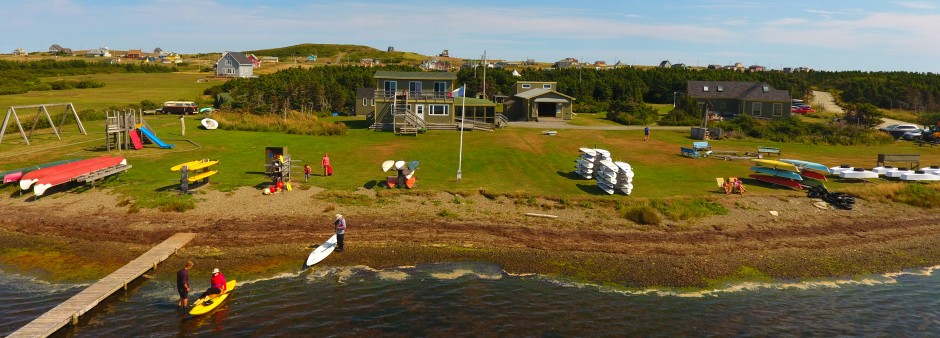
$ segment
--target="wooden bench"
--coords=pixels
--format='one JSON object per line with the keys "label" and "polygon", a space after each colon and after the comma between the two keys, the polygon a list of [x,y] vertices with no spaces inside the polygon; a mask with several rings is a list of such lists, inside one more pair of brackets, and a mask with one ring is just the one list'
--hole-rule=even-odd
{"label": "wooden bench", "polygon": [[769,154],[767,155],[774,154],[780,156],[781,152],[780,148],[770,147],[758,147],[758,155],[765,154]]}
{"label": "wooden bench", "polygon": [[693,142],[693,149],[696,151],[706,151],[711,150],[711,146],[705,141],[701,141],[697,142]]}
{"label": "wooden bench", "polygon": [[700,157],[700,153],[694,149],[693,148],[681,147],[681,152],[683,156],[691,157],[692,158],[696,158]]}

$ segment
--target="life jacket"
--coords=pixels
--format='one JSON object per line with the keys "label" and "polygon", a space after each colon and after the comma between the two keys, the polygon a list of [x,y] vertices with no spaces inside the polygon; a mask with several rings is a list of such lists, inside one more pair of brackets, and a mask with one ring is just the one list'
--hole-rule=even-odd
{"label": "life jacket", "polygon": [[211,277],[211,287],[219,288],[220,290],[224,290],[226,286],[226,281],[224,276],[220,271],[220,273]]}

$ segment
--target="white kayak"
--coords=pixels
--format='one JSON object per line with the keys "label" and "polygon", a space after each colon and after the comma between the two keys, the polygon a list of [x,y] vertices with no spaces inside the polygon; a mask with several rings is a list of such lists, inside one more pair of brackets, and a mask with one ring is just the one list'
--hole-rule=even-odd
{"label": "white kayak", "polygon": [[333,234],[328,240],[318,247],[311,252],[306,261],[305,268],[311,266],[321,261],[330,255],[334,250],[337,244],[337,235]]}
{"label": "white kayak", "polygon": [[209,118],[205,118],[201,120],[201,123],[204,128],[208,130],[213,130],[218,128],[218,123],[216,120]]}

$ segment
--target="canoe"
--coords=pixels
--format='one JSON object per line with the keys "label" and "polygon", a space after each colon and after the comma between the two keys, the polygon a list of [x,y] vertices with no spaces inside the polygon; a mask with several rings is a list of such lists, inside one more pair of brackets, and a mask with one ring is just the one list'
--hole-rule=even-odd
{"label": "canoe", "polygon": [[792,164],[804,170],[809,169],[807,170],[812,170],[827,174],[831,173],[830,169],[824,165],[818,163],[800,160],[794,159],[780,159],[779,161]]}
{"label": "canoe", "polygon": [[843,178],[862,179],[878,178],[880,176],[875,172],[871,171],[860,168],[854,168],[853,170],[849,170],[840,172],[839,176]]}
{"label": "canoe", "polygon": [[751,160],[759,166],[791,171],[797,173],[801,172],[795,165],[788,163],[776,160],[760,159],[753,159]]}
{"label": "canoe", "polygon": [[36,180],[33,186],[34,193],[37,197],[43,195],[45,191],[52,187],[72,181],[76,177],[119,165],[127,165],[126,159],[122,157],[114,157],[106,156],[99,161],[86,163],[85,165],[73,166],[64,170],[48,175],[42,177]]}
{"label": "canoe", "polygon": [[798,173],[786,170],[773,168],[756,166],[752,166],[750,169],[757,173],[770,175],[795,180],[802,181],[803,177]]}
{"label": "canoe", "polygon": [[3,178],[3,184],[10,183],[20,180],[22,176],[31,172],[34,171],[46,168],[60,165],[74,162],[81,161],[81,158],[71,159],[58,161],[32,166],[11,170],[0,173]]}
{"label": "canoe", "polygon": [[28,190],[33,184],[43,177],[56,174],[63,171],[99,162],[112,158],[109,156],[101,156],[97,157],[49,167],[33,171],[23,175],[20,179],[20,190]]}
{"label": "canoe", "polygon": [[801,190],[803,188],[799,182],[789,179],[775,176],[760,174],[750,174],[749,177],[764,182],[782,186],[790,188],[797,190]]}
{"label": "canoe", "polygon": [[236,285],[236,280],[231,280],[226,283],[226,292],[214,298],[209,298],[209,297],[197,300],[194,304],[193,308],[188,314],[195,316],[205,314],[216,308],[227,299],[234,289]]}

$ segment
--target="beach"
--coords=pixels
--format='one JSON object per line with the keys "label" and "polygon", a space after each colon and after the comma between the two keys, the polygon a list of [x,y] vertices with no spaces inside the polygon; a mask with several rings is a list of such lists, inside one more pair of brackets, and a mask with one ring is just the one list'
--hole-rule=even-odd
{"label": "beach", "polygon": [[[130,207],[124,197],[107,190],[64,192],[32,201],[11,194],[0,198],[0,204],[8,211],[0,222],[0,264],[16,271],[52,281],[87,281],[101,278],[176,232],[197,232],[196,239],[161,265],[161,269],[176,269],[187,259],[195,262],[194,274],[204,273],[216,267],[243,277],[262,277],[300,270],[308,252],[331,236],[333,215],[343,213],[349,222],[345,252],[333,254],[320,264],[332,266],[363,266],[378,269],[441,262],[485,262],[499,265],[508,273],[559,276],[594,283],[611,283],[628,287],[707,287],[726,282],[775,279],[809,279],[896,271],[940,264],[940,229],[925,210],[900,204],[860,201],[854,210],[821,209],[802,192],[780,192],[773,195],[718,195],[713,199],[730,210],[727,214],[682,221],[665,221],[659,225],[638,225],[619,216],[615,203],[603,203],[603,199],[564,201],[526,197],[471,195],[454,195],[448,192],[404,191],[359,188],[350,198],[340,198],[314,186],[264,197],[258,189],[244,188],[226,192],[203,189],[196,192],[197,208],[183,212],[168,212]],[[530,217],[525,213],[549,214],[558,218]]]}

